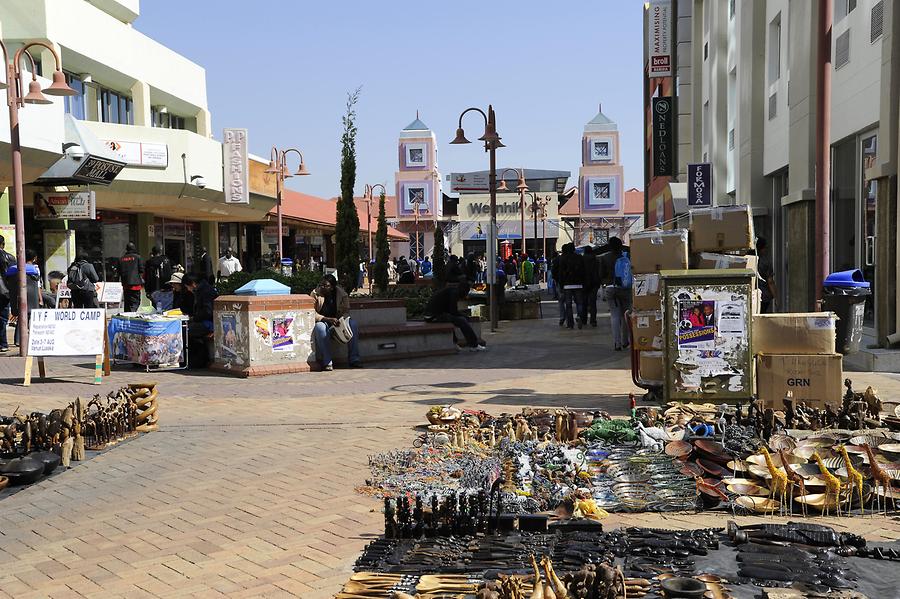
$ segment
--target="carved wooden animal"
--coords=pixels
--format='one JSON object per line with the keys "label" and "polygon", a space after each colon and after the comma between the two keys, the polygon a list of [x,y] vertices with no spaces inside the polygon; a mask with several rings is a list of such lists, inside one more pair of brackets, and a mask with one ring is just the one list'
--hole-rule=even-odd
{"label": "carved wooden animal", "polygon": [[840,480],[827,469],[818,453],[813,453],[811,457],[818,466],[826,487],[825,500],[823,511],[823,515],[828,515],[830,508],[829,498],[834,497],[837,515],[841,516],[841,491],[843,486]]}
{"label": "carved wooden animal", "polygon": [[[785,471],[785,473],[790,484],[797,487],[800,493],[800,496],[806,496],[805,478],[794,470],[788,460],[784,449],[779,449],[778,453]],[[791,492],[789,496],[790,500],[790,505],[789,510],[792,514],[793,506],[793,493]],[[806,516],[806,504],[802,502],[802,511],[804,516]]]}
{"label": "carved wooden animal", "polygon": [[769,498],[780,501],[780,511],[784,512],[786,495],[788,490],[788,478],[786,473],[781,471],[776,468],[767,449],[761,446],[760,452],[765,459],[766,467],[772,478],[770,486],[770,493]]}
{"label": "carved wooden animal", "polygon": [[[875,484],[877,501],[875,509],[879,509],[879,503],[883,501],[883,511],[886,515],[887,509],[887,501],[888,497],[891,499],[892,509],[895,509],[895,502],[893,494],[892,480],[889,474],[882,468],[875,455],[873,450],[868,444],[864,444],[863,447],[868,457],[870,466],[871,474]],[[883,500],[877,492],[879,485],[883,487],[884,493]]]}
{"label": "carved wooden animal", "polygon": [[850,459],[845,446],[842,443],[838,448],[841,455],[845,463],[845,467],[847,472],[848,484],[850,488],[847,500],[847,510],[849,514],[852,500],[853,489],[857,489],[862,512],[864,515],[863,492],[863,477],[862,473],[855,469]]}

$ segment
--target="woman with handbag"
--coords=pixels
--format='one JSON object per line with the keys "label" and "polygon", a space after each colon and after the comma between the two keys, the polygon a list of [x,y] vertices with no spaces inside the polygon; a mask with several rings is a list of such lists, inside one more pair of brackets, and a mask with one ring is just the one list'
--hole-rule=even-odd
{"label": "woman with handbag", "polygon": [[349,295],[338,284],[334,276],[330,274],[323,277],[318,287],[311,293],[315,306],[315,315],[316,323],[313,330],[313,336],[317,358],[324,372],[333,370],[330,342],[332,337],[348,346],[348,359],[350,367],[355,368],[362,367],[358,343],[358,329],[356,324],[349,315],[350,309]]}

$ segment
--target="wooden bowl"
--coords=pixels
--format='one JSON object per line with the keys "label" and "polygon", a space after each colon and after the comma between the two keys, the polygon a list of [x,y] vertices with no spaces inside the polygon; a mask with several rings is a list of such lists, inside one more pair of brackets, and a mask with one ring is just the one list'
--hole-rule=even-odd
{"label": "wooden bowl", "polygon": [[836,511],[837,504],[834,497],[830,497],[826,507],[826,493],[815,493],[793,498],[794,501],[820,511],[824,511],[826,508],[830,511]]}
{"label": "wooden bowl", "polygon": [[791,451],[797,446],[796,440],[787,435],[773,435],[769,441],[769,448],[774,451],[782,450]]}
{"label": "wooden bowl", "polygon": [[739,506],[757,513],[771,513],[780,509],[780,502],[776,500],[761,497],[747,496],[740,496],[735,501]]}
{"label": "wooden bowl", "polygon": [[726,487],[729,491],[738,495],[761,497],[768,497],[770,492],[769,489],[756,484],[751,483],[749,484],[731,484]]}
{"label": "wooden bowl", "polygon": [[691,454],[693,450],[693,446],[691,443],[684,441],[671,441],[665,445],[665,454],[671,456],[681,458],[685,457]]}

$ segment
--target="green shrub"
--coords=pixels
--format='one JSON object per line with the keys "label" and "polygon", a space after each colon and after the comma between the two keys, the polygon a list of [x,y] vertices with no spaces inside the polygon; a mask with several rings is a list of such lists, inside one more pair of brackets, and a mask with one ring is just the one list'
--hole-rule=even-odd
{"label": "green shrub", "polygon": [[252,280],[267,279],[272,279],[290,287],[292,294],[309,294],[318,284],[322,277],[321,273],[309,270],[299,270],[295,275],[287,276],[270,269],[265,269],[252,272],[236,272],[227,278],[219,280],[216,286],[221,295],[231,295],[236,290]]}

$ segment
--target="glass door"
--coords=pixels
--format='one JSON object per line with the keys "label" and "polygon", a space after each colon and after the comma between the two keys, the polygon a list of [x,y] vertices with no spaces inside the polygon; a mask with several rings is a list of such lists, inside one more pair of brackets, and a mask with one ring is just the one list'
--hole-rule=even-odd
{"label": "glass door", "polygon": [[864,319],[864,326],[874,328],[876,318],[874,297],[875,293],[876,245],[876,230],[877,180],[865,181],[865,171],[875,166],[877,151],[877,135],[871,135],[862,139],[861,144],[861,171],[862,175],[861,214],[862,236],[864,240],[861,267],[865,279],[871,283],[871,295],[865,306]]}

